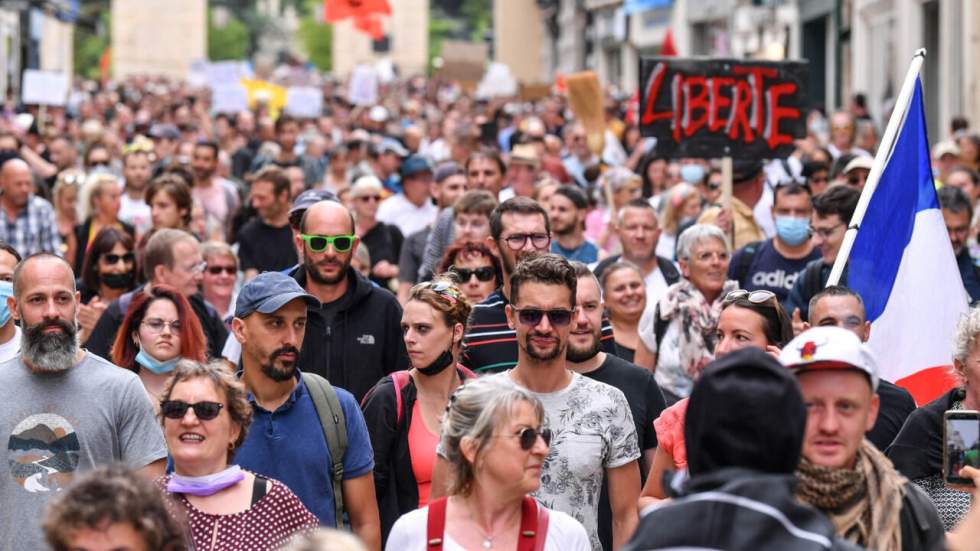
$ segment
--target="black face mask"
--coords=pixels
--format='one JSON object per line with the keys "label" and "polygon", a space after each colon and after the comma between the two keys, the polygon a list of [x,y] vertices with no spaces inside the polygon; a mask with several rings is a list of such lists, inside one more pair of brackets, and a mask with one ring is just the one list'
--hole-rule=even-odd
{"label": "black face mask", "polygon": [[431,363],[425,367],[417,367],[418,372],[426,376],[435,376],[443,371],[454,363],[454,359],[452,351],[453,345],[452,343],[449,348],[445,350]]}
{"label": "black face mask", "polygon": [[102,275],[100,278],[102,283],[103,283],[108,287],[112,289],[129,289],[133,286],[134,280],[134,274],[130,272],[115,274],[117,273],[113,273]]}

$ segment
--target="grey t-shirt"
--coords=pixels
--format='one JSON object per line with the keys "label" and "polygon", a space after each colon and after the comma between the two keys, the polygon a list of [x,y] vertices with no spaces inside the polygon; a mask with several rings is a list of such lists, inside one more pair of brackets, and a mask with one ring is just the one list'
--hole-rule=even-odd
{"label": "grey t-shirt", "polygon": [[0,546],[0,550],[8,551],[46,548],[40,528],[46,503],[50,497],[70,484],[76,474],[113,462],[122,462],[133,468],[140,468],[167,456],[164,437],[142,384],[134,373],[116,366],[93,354],[86,353],[82,361],[64,372],[41,374],[30,371],[18,357],[0,364],[0,471]]}

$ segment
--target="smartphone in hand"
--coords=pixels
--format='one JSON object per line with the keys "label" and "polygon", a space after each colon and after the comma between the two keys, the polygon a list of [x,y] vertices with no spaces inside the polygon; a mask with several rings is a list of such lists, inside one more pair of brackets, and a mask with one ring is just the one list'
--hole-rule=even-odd
{"label": "smartphone in hand", "polygon": [[959,475],[960,470],[966,466],[980,468],[980,412],[969,410],[951,410],[944,413],[943,468],[943,476],[946,483],[952,485],[974,485],[972,479],[964,478]]}

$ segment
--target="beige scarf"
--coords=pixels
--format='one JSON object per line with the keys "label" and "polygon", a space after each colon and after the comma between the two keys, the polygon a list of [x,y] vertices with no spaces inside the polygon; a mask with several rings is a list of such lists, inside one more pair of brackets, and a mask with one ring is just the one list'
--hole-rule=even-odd
{"label": "beige scarf", "polygon": [[795,493],[800,500],[821,510],[831,518],[838,534],[849,541],[870,549],[881,551],[901,551],[901,535],[900,514],[907,480],[896,471],[890,461],[865,438],[859,449],[855,469],[839,469],[816,466],[805,458],[801,459],[797,472],[799,484]]}

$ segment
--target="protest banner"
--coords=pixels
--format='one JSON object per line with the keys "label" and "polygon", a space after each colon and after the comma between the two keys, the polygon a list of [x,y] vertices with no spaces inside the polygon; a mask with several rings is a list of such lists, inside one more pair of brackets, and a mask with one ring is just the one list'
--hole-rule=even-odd
{"label": "protest banner", "polygon": [[212,87],[212,100],[211,109],[213,113],[219,113],[234,114],[248,109],[248,92],[244,85],[236,82],[217,84]]}
{"label": "protest banner", "polygon": [[591,150],[598,154],[603,151],[605,128],[605,119],[603,105],[603,93],[597,75],[590,70],[578,73],[570,74],[564,76],[569,104],[575,116],[582,124],[586,132],[588,143]]}
{"label": "protest banner", "polygon": [[303,118],[318,118],[322,113],[323,96],[321,90],[315,87],[304,87],[294,86],[287,89],[285,112],[291,116]]}
{"label": "protest banner", "polygon": [[805,62],[773,62],[715,59],[681,59],[670,57],[653,57],[641,59],[639,118],[641,135],[656,137],[658,154],[668,157],[771,159],[785,157],[794,151],[793,141],[806,135],[807,85]]}
{"label": "protest banner", "polygon": [[439,78],[458,81],[465,87],[473,89],[482,78],[486,69],[488,53],[488,47],[486,43],[477,43],[454,40],[448,40],[443,42],[441,57],[443,61],[436,74]]}
{"label": "protest banner", "polygon": [[69,86],[68,75],[60,72],[44,71],[28,69],[23,72],[21,95],[22,103],[30,105],[64,106],[68,98]]}
{"label": "protest banner", "polygon": [[374,104],[378,101],[379,85],[379,80],[377,72],[373,67],[364,64],[356,66],[352,73],[348,86],[348,92],[347,99],[350,104],[362,106],[369,106]]}

